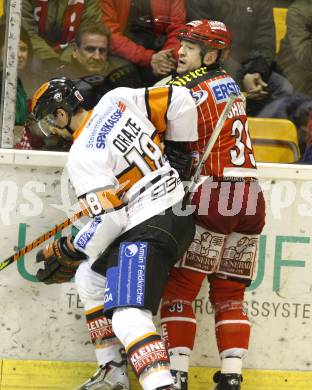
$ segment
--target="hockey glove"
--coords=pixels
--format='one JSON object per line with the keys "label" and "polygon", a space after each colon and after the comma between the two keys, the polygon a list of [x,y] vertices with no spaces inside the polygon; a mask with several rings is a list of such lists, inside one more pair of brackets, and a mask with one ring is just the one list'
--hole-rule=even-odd
{"label": "hockey glove", "polygon": [[69,282],[74,275],[81,262],[87,258],[83,253],[73,250],[69,247],[72,238],[70,237],[62,237],[49,244],[47,247],[37,253],[36,260],[38,262],[44,261],[44,268],[39,269],[36,275],[39,280],[40,281],[46,284],[51,284]]}
{"label": "hockey glove", "polygon": [[183,151],[182,148],[177,147],[173,142],[165,142],[165,153],[167,157],[172,168],[176,169],[182,181],[189,181],[192,175],[193,171],[193,167],[195,160],[193,156],[188,152]]}

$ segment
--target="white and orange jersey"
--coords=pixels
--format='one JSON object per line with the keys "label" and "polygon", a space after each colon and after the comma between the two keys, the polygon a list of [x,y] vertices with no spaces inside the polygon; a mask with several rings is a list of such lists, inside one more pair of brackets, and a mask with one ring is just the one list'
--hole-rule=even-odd
{"label": "white and orange jersey", "polygon": [[111,242],[122,233],[179,202],[184,197],[184,189],[177,173],[164,158],[160,141],[160,134],[166,139],[176,141],[194,141],[198,139],[197,128],[197,109],[189,90],[175,87],[163,87],[142,89],[118,88],[106,94],[74,134],[75,141],[70,151],[67,166],[70,180],[83,207],[87,209],[93,220],[82,229],[75,238],[76,248],[95,258]]}
{"label": "white and orange jersey", "polygon": [[216,178],[237,178],[246,177],[257,178],[257,170],[248,128],[248,123],[245,108],[245,100],[241,93],[238,85],[230,76],[221,69],[209,70],[205,66],[186,75],[172,79],[168,84],[185,86],[198,94],[206,94],[207,98],[197,107],[198,111],[198,128],[199,140],[190,144],[190,150],[197,151],[201,156],[216,125],[218,119],[222,112],[230,94],[234,93],[238,95],[236,99],[220,134],[202,170],[202,175],[207,176],[212,176]]}

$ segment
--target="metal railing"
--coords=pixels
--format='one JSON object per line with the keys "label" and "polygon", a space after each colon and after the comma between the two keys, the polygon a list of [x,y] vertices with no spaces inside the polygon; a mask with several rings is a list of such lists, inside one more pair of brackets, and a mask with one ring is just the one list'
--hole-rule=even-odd
{"label": "metal railing", "polygon": [[15,108],[16,100],[17,78],[18,53],[19,47],[20,30],[21,22],[21,0],[11,0],[6,2],[6,8],[5,12],[6,18],[6,26],[4,50],[1,99],[0,124],[0,144],[1,148],[13,148],[14,140],[14,135],[13,131],[15,122]]}

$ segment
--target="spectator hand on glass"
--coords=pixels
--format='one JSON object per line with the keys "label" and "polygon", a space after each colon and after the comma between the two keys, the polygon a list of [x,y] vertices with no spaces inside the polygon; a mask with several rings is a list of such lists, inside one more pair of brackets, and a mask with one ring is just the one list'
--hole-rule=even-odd
{"label": "spectator hand on glass", "polygon": [[260,73],[246,73],[243,79],[243,82],[244,88],[247,93],[248,98],[255,100],[260,100],[265,99],[268,95],[267,86],[269,85],[265,82],[264,82]]}
{"label": "spectator hand on glass", "polygon": [[168,49],[166,50],[162,50],[152,55],[151,64],[152,69],[155,76],[165,76],[172,72],[175,69],[176,65],[176,61],[173,56],[173,49]]}

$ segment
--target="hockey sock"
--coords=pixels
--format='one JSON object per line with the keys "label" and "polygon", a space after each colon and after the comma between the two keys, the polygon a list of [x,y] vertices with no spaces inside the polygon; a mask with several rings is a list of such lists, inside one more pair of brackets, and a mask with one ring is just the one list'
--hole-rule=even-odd
{"label": "hockey sock", "polygon": [[236,374],[241,374],[242,372],[242,359],[239,357],[233,357],[229,356],[222,359],[221,364],[221,373],[227,374],[238,373]]}
{"label": "hockey sock", "polygon": [[188,356],[193,348],[195,339],[196,329],[196,321],[191,302],[189,301],[183,300],[166,301],[164,300],[161,307],[161,322],[162,336],[169,350],[178,348],[176,347],[181,347],[188,350]]}
{"label": "hockey sock", "polygon": [[107,319],[103,314],[103,306],[99,306],[85,312],[87,321],[88,329],[90,334],[91,340],[95,348],[95,352],[97,359],[99,365],[104,365],[109,362],[113,360],[118,363],[122,361],[122,356],[120,350],[123,348],[120,342],[116,337],[113,331],[112,326],[111,320]]}
{"label": "hockey sock", "polygon": [[219,278],[210,278],[210,299],[215,312],[215,328],[217,343],[221,359],[228,358],[226,357],[242,358],[247,354],[250,334],[250,323],[248,317],[244,311],[243,305],[245,285],[242,283],[230,280],[223,280]]}
{"label": "hockey sock", "polygon": [[174,380],[170,372],[169,358],[164,341],[157,332],[152,320],[152,315],[150,311],[133,308],[123,308],[114,310],[112,321],[114,331],[125,347],[129,361],[140,383],[144,390],[151,390],[156,389],[161,386],[173,384]]}

